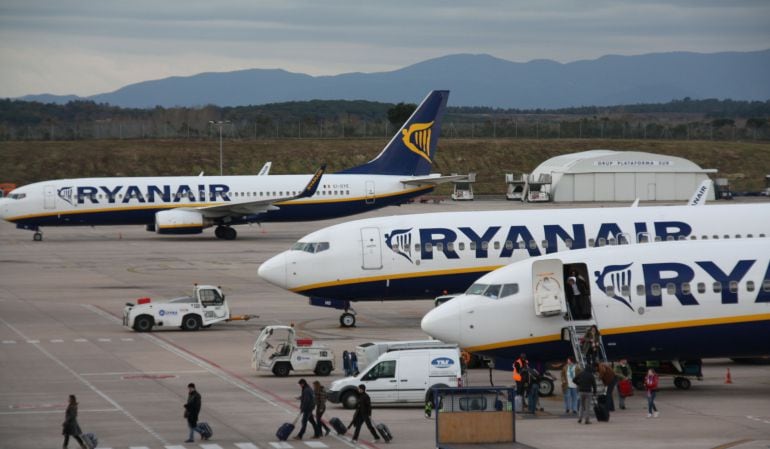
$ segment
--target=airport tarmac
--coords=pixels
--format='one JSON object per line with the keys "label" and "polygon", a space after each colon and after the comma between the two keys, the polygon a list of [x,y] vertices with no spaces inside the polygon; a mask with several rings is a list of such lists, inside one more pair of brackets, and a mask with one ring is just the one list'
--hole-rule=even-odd
{"label": "airport tarmac", "polygon": [[[339,311],[309,306],[305,298],[281,290],[260,280],[255,273],[260,263],[310,232],[341,220],[238,227],[238,241],[217,241],[210,229],[199,236],[162,237],[145,231],[141,226],[86,228],[46,228],[43,242],[33,242],[31,233],[2,222],[0,228],[0,449],[61,448],[61,427],[68,394],[76,394],[79,401],[79,422],[84,431],[97,434],[100,448],[192,449],[343,448],[353,446],[348,437],[329,436],[314,441],[310,430],[303,441],[278,442],[274,433],[282,422],[291,421],[298,412],[299,378],[316,379],[312,374],[278,378],[251,370],[251,348],[262,326],[294,323],[300,334],[331,346],[337,356],[337,370],[323,384],[340,376],[342,351],[365,341],[425,338],[418,325],[423,314],[433,306],[431,300],[357,304],[358,328],[339,328]],[[628,399],[628,410],[614,412],[609,423],[578,425],[575,419],[564,417],[560,394],[541,401],[546,411],[535,418],[521,414],[517,422],[518,442],[537,448],[753,448],[770,448],[770,366],[739,365],[726,360],[706,361],[703,381],[694,381],[691,391],[676,390],[666,378],[656,401],[661,412],[660,419],[646,419],[646,401],[640,392]],[[189,294],[195,282],[222,285],[234,312],[260,315],[256,320],[218,325],[198,332],[164,331],[140,334],[123,327],[120,320],[124,303],[140,297],[163,299]],[[425,419],[420,408],[374,408],[374,421],[387,423],[395,436],[391,444],[373,443],[367,430],[363,428],[359,447],[434,448],[434,420]],[[201,420],[211,424],[215,434],[209,442],[183,443],[188,433],[182,414],[189,382],[195,382],[204,399]],[[471,203],[414,204],[355,217],[420,212],[554,206],[479,200]],[[353,413],[330,403],[324,418],[338,417],[348,423]],[[489,385],[487,370],[469,370],[469,385]],[[510,371],[494,371],[495,385],[510,384]],[[734,383],[723,383],[728,367]]]}

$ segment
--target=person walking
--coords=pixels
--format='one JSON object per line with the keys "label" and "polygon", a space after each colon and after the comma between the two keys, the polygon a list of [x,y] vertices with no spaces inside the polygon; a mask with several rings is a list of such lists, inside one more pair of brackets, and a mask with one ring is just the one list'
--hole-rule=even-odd
{"label": "person walking", "polygon": [[598,373],[602,382],[607,388],[606,394],[608,411],[615,411],[613,396],[614,391],[618,381],[613,369],[608,363],[603,362],[598,365]]}
{"label": "person walking", "polygon": [[585,357],[586,364],[591,365],[595,365],[599,354],[599,334],[596,326],[592,325],[585,334],[582,342],[581,349]]}
{"label": "person walking", "polygon": [[351,376],[356,376],[360,373],[359,372],[357,361],[358,363],[357,355],[355,351],[352,351],[349,353],[350,359]]}
{"label": "person walking", "polygon": [[[628,364],[627,359],[623,358],[616,366],[615,364],[614,370],[619,387],[621,383],[630,385],[632,381],[632,372],[631,368]],[[620,388],[618,388],[618,398],[619,408],[624,411],[625,407],[625,397]]]}
{"label": "person walking", "polygon": [[592,404],[592,398],[596,391],[596,381],[595,379],[592,365],[586,365],[586,368],[576,375],[576,376],[573,380],[578,388],[580,399],[578,423],[582,423],[585,418],[585,424],[590,424],[590,408]]}
{"label": "person walking", "polygon": [[77,421],[78,405],[75,395],[70,394],[67,407],[65,413],[65,420],[62,425],[63,428],[62,433],[64,436],[63,449],[67,449],[71,435],[79,444],[82,449],[88,449],[81,437],[82,432]]}
{"label": "person walking", "polygon": [[526,396],[526,389],[524,383],[524,379],[522,373],[528,368],[529,364],[525,353],[521,353],[519,358],[513,362],[513,372],[512,376],[515,384],[517,395],[521,396],[522,406],[524,406],[524,399]]}
{"label": "person walking", "polygon": [[346,377],[351,376],[351,372],[350,355],[348,351],[344,350],[342,355],[343,363],[343,367],[344,373]]}
{"label": "person walking", "polygon": [[315,412],[316,413],[315,418],[318,430],[317,434],[321,435],[323,430],[325,430],[325,435],[329,435],[331,429],[322,421],[322,417],[325,412],[327,399],[327,393],[325,389],[317,379],[313,383],[313,387],[315,398],[316,407]]}
{"label": "person walking", "polygon": [[536,414],[538,402],[539,389],[541,377],[540,372],[533,367],[535,366],[530,366],[526,371],[526,375],[528,378],[528,410],[530,414]]}
{"label": "person walking", "polygon": [[648,402],[648,413],[647,418],[659,418],[659,413],[655,404],[656,393],[658,388],[659,377],[658,376],[653,368],[649,368],[644,380],[644,384],[646,391]]}
{"label": "person walking", "polygon": [[[197,428],[198,419],[202,403],[201,395],[197,391],[194,383],[188,383],[188,397],[187,401],[184,405],[185,410],[184,417],[186,418],[189,430],[189,434],[188,439],[184,442],[189,443],[194,442],[194,431],[200,432]],[[206,438],[202,435],[202,439],[206,440]]]}
{"label": "person walking", "polygon": [[308,421],[313,427],[314,434],[313,438],[318,438],[321,436],[319,428],[313,416],[314,411],[316,406],[314,393],[303,377],[298,382],[301,388],[300,405],[300,411],[302,414],[301,423],[301,427],[298,433],[294,438],[296,440],[301,440],[305,433]]}
{"label": "person walking", "polygon": [[376,441],[380,439],[371,421],[372,408],[371,407],[371,400],[369,396],[366,392],[366,387],[363,383],[358,386],[358,398],[356,410],[351,424],[355,426],[355,429],[352,441],[355,445],[357,442],[360,432],[361,426],[365,423]]}
{"label": "person walking", "polygon": [[588,291],[588,287],[584,279],[573,270],[567,280],[567,284],[565,287],[565,291],[572,315],[573,319],[589,319],[591,316],[591,311],[590,300]]}
{"label": "person walking", "polygon": [[578,406],[578,395],[577,386],[574,382],[574,378],[578,373],[578,367],[574,362],[573,357],[568,357],[565,364],[562,368],[561,373],[561,380],[564,397],[565,414],[569,414],[570,412],[575,415],[577,414]]}

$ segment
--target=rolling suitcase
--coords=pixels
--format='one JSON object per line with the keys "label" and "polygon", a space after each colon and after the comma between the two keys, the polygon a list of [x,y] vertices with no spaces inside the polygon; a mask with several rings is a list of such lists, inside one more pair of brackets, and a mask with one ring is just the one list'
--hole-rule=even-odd
{"label": "rolling suitcase", "polygon": [[98,440],[94,433],[82,433],[81,438],[84,443],[88,449],[94,449],[96,448],[98,444]]}
{"label": "rolling suitcase", "polygon": [[197,431],[201,434],[202,438],[206,440],[210,439],[213,434],[213,431],[209,424],[205,422],[199,422],[197,426]]}
{"label": "rolling suitcase", "polygon": [[594,410],[597,420],[601,422],[606,422],[610,420],[610,415],[609,410],[607,404],[607,395],[598,395],[598,396],[594,404]]}
{"label": "rolling suitcase", "polygon": [[375,426],[375,427],[378,432],[383,439],[384,439],[386,443],[389,443],[392,439],[392,435],[389,429],[386,424],[380,423]]}
{"label": "rolling suitcase", "polygon": [[286,441],[294,430],[295,428],[295,424],[286,422],[282,424],[279,428],[276,433],[276,437],[281,441]]}
{"label": "rolling suitcase", "polygon": [[282,424],[279,428],[276,433],[276,437],[281,441],[286,441],[294,430],[297,422],[301,414],[301,411],[294,420],[292,423],[287,422]]}
{"label": "rolling suitcase", "polygon": [[335,430],[336,431],[338,435],[343,435],[347,432],[347,428],[341,420],[342,419],[340,419],[336,417],[332,417],[329,422]]}

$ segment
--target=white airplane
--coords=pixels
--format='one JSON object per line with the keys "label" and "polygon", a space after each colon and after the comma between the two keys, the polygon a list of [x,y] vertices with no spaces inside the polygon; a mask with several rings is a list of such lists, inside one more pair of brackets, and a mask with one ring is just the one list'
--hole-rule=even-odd
{"label": "white airplane", "polygon": [[721,240],[672,242],[579,250],[546,255],[513,263],[477,279],[467,292],[430,311],[422,320],[422,329],[431,336],[508,363],[524,351],[529,359],[544,361],[563,360],[574,353],[568,336],[572,327],[566,313],[565,288],[567,277],[573,270],[587,281],[592,312],[590,318],[573,322],[577,326],[598,326],[609,361],[621,358],[671,360],[723,357],[752,357],[770,354],[770,238],[732,239]]}
{"label": "white airplane", "polygon": [[33,230],[35,240],[42,240],[41,227],[52,226],[141,224],[160,234],[195,234],[210,226],[216,226],[216,237],[229,240],[237,237],[232,225],[257,222],[319,220],[365,212],[385,206],[404,203],[409,199],[429,192],[438,184],[463,177],[430,174],[441,129],[441,121],[449,95],[449,91],[431,91],[376,158],[362,165],[324,176],[323,181],[311,196],[297,198],[314,175],[268,175],[271,162],[266,163],[258,176],[136,177],[63,179],[35,183],[17,188],[6,199],[0,199],[0,218],[16,224],[18,228]]}
{"label": "white airplane", "polygon": [[354,326],[356,317],[349,310],[351,301],[360,301],[434,298],[447,293],[462,293],[480,276],[517,260],[571,249],[662,240],[699,239],[728,239],[770,236],[770,203],[742,205],[622,207],[453,212],[377,217],[352,221],[324,228],[302,238],[290,249],[264,262],[259,268],[259,276],[273,284],[311,298],[311,304],[346,310],[340,319],[342,326]]}

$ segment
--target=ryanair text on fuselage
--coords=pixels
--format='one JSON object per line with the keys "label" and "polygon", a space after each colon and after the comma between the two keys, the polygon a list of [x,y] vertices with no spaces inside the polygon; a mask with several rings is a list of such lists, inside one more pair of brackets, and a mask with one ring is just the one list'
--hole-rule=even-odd
{"label": "ryanair text on fuselage", "polygon": [[[502,245],[496,257],[503,258],[511,257],[515,250],[526,250],[531,257],[542,255],[540,247],[529,243],[535,241],[533,234],[526,225],[513,225],[504,230],[502,226],[490,226],[480,233],[470,227],[446,228],[421,228],[416,231],[419,236],[419,257],[424,260],[432,260],[435,253],[442,253],[448,259],[460,259],[461,255],[456,250],[456,243],[458,239],[458,231],[471,242],[470,248],[478,259],[489,258],[490,243],[504,236]],[[546,254],[557,252],[557,240],[561,240],[571,249],[586,248],[588,243],[584,224],[573,224],[571,233],[559,224],[543,225],[544,249]],[[649,231],[648,222],[634,222],[633,234],[623,230],[618,223],[602,223],[593,239],[596,243],[602,239],[608,242],[612,239],[624,240],[628,244],[632,236],[648,235]],[[681,240],[689,237],[693,228],[687,223],[680,221],[660,221],[652,223],[655,239],[664,240]],[[395,252],[412,262],[412,251],[411,238],[412,228],[407,229],[397,229],[385,234],[385,244]]]}
{"label": "ryanair text on fuselage", "polygon": [[[106,203],[110,204],[119,203],[127,204],[131,202],[142,203],[173,203],[180,202],[183,198],[192,201],[202,202],[231,201],[229,193],[230,187],[224,184],[202,184],[194,186],[183,184],[177,186],[167,185],[149,185],[145,188],[135,185],[124,186],[120,185],[111,188],[107,186],[76,186],[74,196],[71,187],[60,188],[56,191],[60,198],[71,204],[97,204]],[[104,198],[100,199],[99,194],[104,194]]]}

